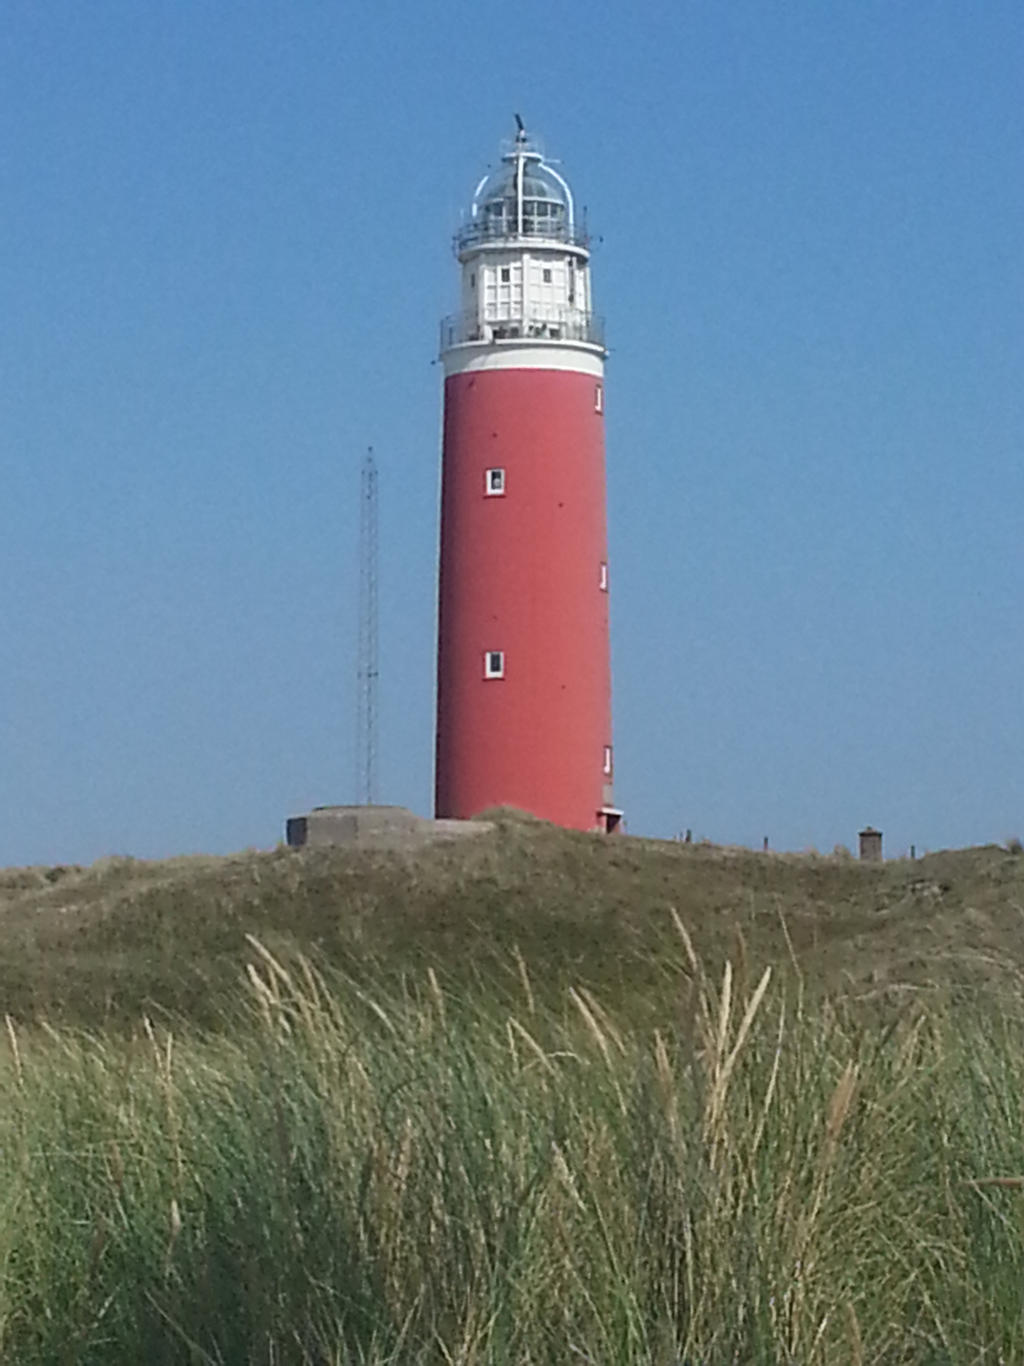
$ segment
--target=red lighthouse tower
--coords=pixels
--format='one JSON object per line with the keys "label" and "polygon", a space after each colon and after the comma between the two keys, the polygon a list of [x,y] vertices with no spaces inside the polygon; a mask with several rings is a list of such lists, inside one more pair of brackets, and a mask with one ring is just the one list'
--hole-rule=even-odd
{"label": "red lighthouse tower", "polygon": [[454,248],[461,267],[461,311],[442,323],[441,356],[445,369],[439,613],[436,815],[466,818],[494,805],[513,805],[568,828],[612,830],[622,815],[613,804],[604,451],[604,348],[602,323],[592,310],[588,243],[568,184],[527,138],[518,118],[519,130],[498,171],[480,182]]}

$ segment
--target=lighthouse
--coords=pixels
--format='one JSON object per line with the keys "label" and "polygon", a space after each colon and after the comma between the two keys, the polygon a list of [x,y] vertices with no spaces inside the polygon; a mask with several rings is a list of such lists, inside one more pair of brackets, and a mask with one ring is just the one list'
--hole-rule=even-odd
{"label": "lighthouse", "polygon": [[481,179],[454,245],[461,273],[459,312],[442,320],[440,349],[444,372],[435,805],[438,817],[468,818],[491,806],[510,805],[568,828],[612,831],[622,816],[614,804],[609,635],[609,569],[606,537],[604,332],[592,302],[589,241],[568,182],[530,139],[517,116],[518,130],[495,172]]}

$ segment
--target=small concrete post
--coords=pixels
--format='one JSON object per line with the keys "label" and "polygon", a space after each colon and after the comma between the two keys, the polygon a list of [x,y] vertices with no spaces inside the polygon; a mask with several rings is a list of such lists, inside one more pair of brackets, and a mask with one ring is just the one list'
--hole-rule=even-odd
{"label": "small concrete post", "polygon": [[882,832],[869,826],[859,832],[859,858],[863,861],[883,861],[882,840]]}

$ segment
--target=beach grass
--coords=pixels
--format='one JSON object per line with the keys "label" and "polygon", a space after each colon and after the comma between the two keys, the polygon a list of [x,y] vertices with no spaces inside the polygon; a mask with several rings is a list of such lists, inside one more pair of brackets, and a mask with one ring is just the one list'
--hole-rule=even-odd
{"label": "beach grass", "polygon": [[553,992],[535,958],[512,946],[499,989],[425,965],[356,975],[248,937],[234,989],[219,999],[216,1027],[140,1017],[115,1029],[9,1020],[0,1038],[0,1359],[13,1363],[281,1363],[512,1364],[885,1363],[921,1366],[1024,1361],[1024,1009],[1008,984],[997,1000],[912,996],[871,1012],[843,993],[811,991],[798,962],[760,967],[741,938],[723,961],[707,965],[683,916],[668,909],[652,979],[660,984],[657,1007],[632,1010],[582,981]]}

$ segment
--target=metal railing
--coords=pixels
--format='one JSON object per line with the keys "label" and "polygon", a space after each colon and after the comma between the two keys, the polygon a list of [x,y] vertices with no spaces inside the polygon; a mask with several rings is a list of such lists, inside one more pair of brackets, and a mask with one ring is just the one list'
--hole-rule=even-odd
{"label": "metal railing", "polygon": [[507,340],[561,341],[567,340],[584,342],[603,347],[605,343],[604,319],[599,315],[578,310],[569,310],[555,317],[530,316],[525,318],[480,319],[476,313],[450,315],[442,320],[440,331],[440,351],[445,351],[456,345],[477,342],[501,342]]}
{"label": "metal railing", "polygon": [[552,219],[538,219],[528,216],[524,219],[522,235],[503,219],[487,219],[481,216],[472,220],[454,235],[454,247],[456,256],[469,247],[491,242],[496,243],[520,243],[526,240],[554,242],[587,248],[589,244],[589,237],[586,231]]}

